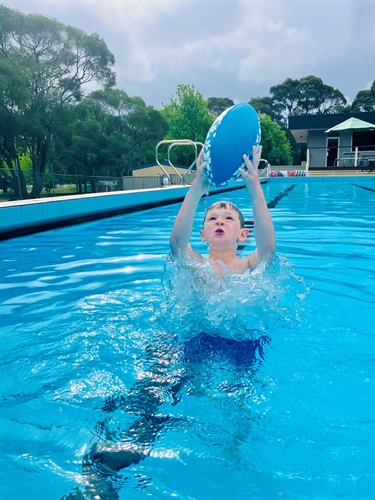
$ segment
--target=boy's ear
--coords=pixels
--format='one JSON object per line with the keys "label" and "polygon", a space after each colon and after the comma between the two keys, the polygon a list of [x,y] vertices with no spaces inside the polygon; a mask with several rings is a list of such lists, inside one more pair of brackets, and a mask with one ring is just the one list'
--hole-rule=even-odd
{"label": "boy's ear", "polygon": [[249,229],[247,228],[242,228],[239,236],[238,241],[244,241],[247,237],[249,233]]}
{"label": "boy's ear", "polygon": [[206,241],[205,237],[204,230],[200,230],[201,241],[204,242]]}

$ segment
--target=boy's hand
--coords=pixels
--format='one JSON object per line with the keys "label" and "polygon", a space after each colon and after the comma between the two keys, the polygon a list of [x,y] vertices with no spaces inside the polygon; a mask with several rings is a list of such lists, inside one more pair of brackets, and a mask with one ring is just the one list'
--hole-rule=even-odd
{"label": "boy's hand", "polygon": [[196,167],[197,169],[194,179],[192,183],[191,188],[201,196],[208,193],[210,185],[208,179],[205,167],[205,163],[203,160],[203,147],[197,159]]}
{"label": "boy's hand", "polygon": [[239,172],[247,187],[251,196],[256,193],[257,188],[260,184],[258,174],[258,166],[261,158],[262,146],[253,146],[253,159],[254,160],[250,161],[247,155],[242,155],[244,160],[247,168],[247,171],[239,167]]}

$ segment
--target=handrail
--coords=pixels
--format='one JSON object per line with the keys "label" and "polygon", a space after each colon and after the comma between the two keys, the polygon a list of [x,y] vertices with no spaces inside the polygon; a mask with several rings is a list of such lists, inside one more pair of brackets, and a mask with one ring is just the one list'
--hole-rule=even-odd
{"label": "handrail", "polygon": [[[200,142],[193,141],[188,139],[181,139],[179,140],[163,140],[159,142],[156,146],[156,161],[165,174],[169,179],[171,181],[170,175],[159,161],[158,156],[158,151],[160,146],[164,144],[169,144],[167,157],[169,165],[179,177],[182,182],[185,183],[186,177],[190,172],[196,163],[198,157],[197,150],[198,145],[203,148],[204,144]],[[173,164],[170,158],[170,152],[174,146],[195,146],[195,158],[193,162],[183,176],[181,175]]]}

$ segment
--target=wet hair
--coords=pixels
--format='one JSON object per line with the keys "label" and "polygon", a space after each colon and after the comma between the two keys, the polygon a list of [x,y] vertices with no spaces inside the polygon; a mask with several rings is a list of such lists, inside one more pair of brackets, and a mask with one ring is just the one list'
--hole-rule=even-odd
{"label": "wet hair", "polygon": [[203,225],[206,219],[207,215],[207,214],[210,210],[217,209],[221,209],[232,210],[236,212],[238,214],[241,228],[244,228],[245,220],[244,222],[244,217],[240,210],[238,209],[236,205],[230,202],[224,201],[220,201],[211,205],[206,211],[204,218]]}

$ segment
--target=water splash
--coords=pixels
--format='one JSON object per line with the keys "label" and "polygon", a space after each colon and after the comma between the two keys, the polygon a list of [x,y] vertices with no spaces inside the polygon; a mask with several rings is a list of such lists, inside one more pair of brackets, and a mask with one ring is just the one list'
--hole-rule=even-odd
{"label": "water splash", "polygon": [[186,341],[201,332],[214,336],[236,340],[247,340],[257,338],[277,328],[295,328],[306,313],[305,298],[309,290],[303,280],[296,275],[290,262],[284,257],[276,255],[271,262],[261,264],[253,271],[248,271],[242,274],[232,274],[226,271],[223,278],[213,272],[213,262],[209,261],[202,263],[188,261],[186,262],[177,261],[170,256],[166,257],[163,279],[164,299],[162,309],[164,327],[177,333],[179,340]]}

